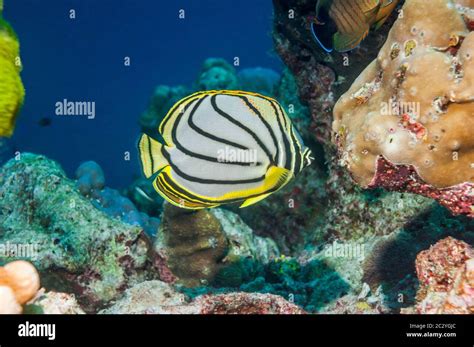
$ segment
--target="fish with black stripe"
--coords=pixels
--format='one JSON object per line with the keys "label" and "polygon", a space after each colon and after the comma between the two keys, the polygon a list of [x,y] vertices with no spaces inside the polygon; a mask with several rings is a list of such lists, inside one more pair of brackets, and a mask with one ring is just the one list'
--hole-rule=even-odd
{"label": "fish with black stripe", "polygon": [[304,144],[283,108],[276,100],[259,94],[241,91],[206,91],[193,94],[176,103],[164,118],[158,129],[164,143],[158,141],[145,134],[140,137],[139,146],[140,158],[144,175],[148,178],[154,176],[153,185],[155,189],[161,196],[174,205],[189,209],[197,209],[210,208],[229,203],[241,203],[241,208],[254,204],[280,189],[312,162],[311,151]]}

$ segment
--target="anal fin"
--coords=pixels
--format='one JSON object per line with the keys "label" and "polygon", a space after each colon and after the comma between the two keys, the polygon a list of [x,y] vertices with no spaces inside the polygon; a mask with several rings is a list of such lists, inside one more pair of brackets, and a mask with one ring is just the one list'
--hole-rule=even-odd
{"label": "anal fin", "polygon": [[272,194],[270,193],[266,194],[260,195],[259,196],[252,198],[250,198],[244,201],[240,206],[240,208],[244,208],[252,205],[255,204],[264,199],[270,195]]}

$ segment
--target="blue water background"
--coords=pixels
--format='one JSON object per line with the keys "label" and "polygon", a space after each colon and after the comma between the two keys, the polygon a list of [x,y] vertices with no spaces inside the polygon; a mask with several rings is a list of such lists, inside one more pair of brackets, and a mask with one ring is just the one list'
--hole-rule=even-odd
{"label": "blue water background", "polygon": [[[179,1],[171,0],[5,0],[5,16],[15,28],[21,40],[21,53],[24,69],[22,75],[27,93],[26,101],[21,113],[13,140],[18,150],[43,154],[60,162],[70,177],[81,162],[88,160],[96,160],[104,169],[108,186],[119,188],[126,186],[140,173],[135,145],[139,132],[138,118],[146,108],[155,86],[159,84],[174,85],[181,84],[192,85],[204,60],[209,57],[221,57],[231,62],[235,56],[240,57],[240,69],[259,66],[281,70],[282,65],[272,47],[272,4],[270,0],[183,0]],[[85,117],[55,116],[55,104],[64,99],[71,101],[94,101],[96,105],[96,118],[88,121]],[[43,118],[51,118],[51,126],[42,127],[37,123]],[[181,21],[177,15],[180,9],[185,9],[186,19]],[[124,161],[125,151],[130,151],[132,155],[130,162]],[[131,67],[124,66],[125,56],[131,57]],[[76,19],[71,20],[68,13],[73,8],[76,12]]]}

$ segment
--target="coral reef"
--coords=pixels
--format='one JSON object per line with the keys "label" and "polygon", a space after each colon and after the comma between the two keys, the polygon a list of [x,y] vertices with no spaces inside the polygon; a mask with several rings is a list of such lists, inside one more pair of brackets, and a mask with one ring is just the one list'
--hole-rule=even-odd
{"label": "coral reef", "polygon": [[[407,0],[403,8],[403,16],[397,19],[377,57],[339,100],[334,109],[334,139],[340,149],[340,163],[347,168],[356,182],[364,187],[382,187],[390,190],[411,192],[435,199],[456,214],[474,215],[474,179],[473,170],[474,157],[473,144],[469,130],[473,125],[471,115],[474,111],[472,78],[474,71],[470,62],[474,53],[474,35],[469,30],[462,15],[450,0],[437,0],[428,2],[421,0]],[[430,16],[425,15],[429,8]]]}
{"label": "coral reef", "polygon": [[223,59],[217,58],[209,58],[204,63],[198,76],[198,78],[195,84],[195,90],[234,90],[239,88],[239,81],[236,75],[236,72],[233,66]]}
{"label": "coral reef", "polygon": [[275,95],[278,86],[280,82],[281,76],[275,71],[271,69],[257,67],[255,68],[250,68],[242,69],[238,74],[238,79],[242,88],[242,90],[259,93],[265,95]]}
{"label": "coral reef", "polygon": [[417,272],[420,283],[420,288],[417,295],[417,304],[413,307],[402,310],[403,313],[443,314],[474,314],[474,250],[466,243],[449,237],[438,242],[428,250],[423,251],[417,256],[416,265]]}
{"label": "coral reef", "polygon": [[0,314],[17,314],[22,312],[22,308],[21,305],[23,305],[33,298],[40,288],[39,274],[33,265],[25,261],[13,261],[0,268]]}
{"label": "coral reef", "polygon": [[371,292],[370,287],[365,283],[361,291],[358,295],[354,294],[350,294],[346,295],[325,307],[321,312],[327,314],[385,314],[390,312],[390,309],[385,306],[383,293],[380,286],[374,293]]}
{"label": "coral reef", "polygon": [[187,297],[180,293],[175,291],[172,286],[158,281],[150,281],[141,283],[126,291],[125,295],[112,306],[100,312],[106,314],[301,314],[305,312],[293,304],[276,295],[262,294],[236,293],[215,295],[207,295],[198,297],[191,301]]}
{"label": "coral reef", "polygon": [[322,261],[315,259],[304,265],[300,264],[296,259],[281,257],[267,264],[262,264],[249,259],[240,261],[222,269],[217,275],[211,286],[187,289],[183,288],[183,292],[192,297],[207,294],[224,294],[241,291],[251,293],[273,294],[286,298],[309,312],[317,312],[330,303],[348,293],[350,289],[349,285],[334,271]]}
{"label": "coral reef", "polygon": [[146,281],[138,284],[127,290],[122,297],[111,306],[99,312],[102,314],[149,314],[166,313],[167,307],[179,306],[185,304],[189,299],[183,294],[176,291],[172,285],[156,280],[153,281]]}
{"label": "coral reef", "polygon": [[247,293],[231,293],[229,294],[213,295],[200,297],[194,301],[194,306],[197,306],[199,314],[301,314],[305,313],[302,309],[278,296],[269,294]]}
{"label": "coral reef", "polygon": [[[211,282],[219,271],[230,264],[244,258],[252,258],[262,262],[266,262],[280,255],[278,249],[273,240],[256,237],[248,226],[236,215],[231,212],[218,209],[213,210],[187,211],[173,206],[169,204],[165,204],[162,222],[154,246],[160,262],[166,264],[165,268],[161,267],[168,275],[162,274],[162,279],[167,276],[169,281],[180,283],[189,287],[205,285]],[[170,272],[174,276],[169,276]]]}
{"label": "coral reef", "polygon": [[158,136],[158,127],[164,117],[170,108],[178,101],[193,92],[184,86],[171,87],[163,85],[161,85],[156,87],[153,94],[148,108],[142,115],[139,120],[142,131],[154,137]]}
{"label": "coral reef", "polygon": [[282,0],[274,0],[275,14],[273,36],[276,50],[295,78],[301,103],[308,108],[311,120],[310,127],[313,139],[319,147],[312,148],[320,162],[323,174],[318,176],[318,190],[312,192],[311,203],[308,207],[315,206],[311,214],[312,222],[306,228],[306,240],[315,243],[331,242],[335,239],[346,240],[354,240],[375,235],[385,235],[400,229],[406,223],[428,209],[433,205],[430,199],[408,194],[388,193],[381,190],[365,191],[358,187],[344,168],[340,167],[335,159],[338,151],[332,141],[332,109],[341,92],[346,90],[367,65],[367,61],[376,58],[376,53],[386,40],[386,35],[396,16],[392,16],[381,29],[370,35],[359,48],[349,54],[338,54],[328,55],[315,43],[311,35],[310,24],[314,17],[315,3],[310,0],[300,0],[289,2]]}
{"label": "coral reef", "polygon": [[45,292],[43,289],[32,302],[26,307],[25,311],[29,313],[44,314],[85,314],[84,310],[80,306],[76,298],[73,294],[54,292],[55,291]]}
{"label": "coral reef", "polygon": [[[122,195],[119,191],[105,187],[105,176],[103,170],[96,162],[90,161],[82,163],[76,171],[76,186],[80,193],[91,200],[94,206],[108,215],[119,219],[128,224],[142,227],[145,232],[152,237],[156,235],[160,222],[158,218],[148,216],[146,213],[139,211],[132,201],[126,197]],[[147,198],[147,203],[148,209],[159,204],[159,200],[154,200],[146,195],[146,193],[142,193],[142,199]],[[138,200],[142,202],[141,206],[145,205],[143,200]]]}
{"label": "coral reef", "polygon": [[93,306],[111,300],[116,294],[127,287],[129,282],[143,275],[147,264],[148,241],[142,229],[111,218],[96,208],[76,190],[74,182],[66,178],[64,173],[58,164],[44,157],[23,152],[19,160],[12,159],[0,169],[0,240],[2,244],[35,245],[37,253],[32,261],[41,273],[44,286],[51,290],[75,292],[86,305]]}

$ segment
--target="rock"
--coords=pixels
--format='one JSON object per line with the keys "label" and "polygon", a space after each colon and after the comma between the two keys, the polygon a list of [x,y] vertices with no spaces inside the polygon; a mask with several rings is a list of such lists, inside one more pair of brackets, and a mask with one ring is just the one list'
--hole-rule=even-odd
{"label": "rock", "polygon": [[207,283],[211,280],[222,266],[221,260],[225,257],[229,244],[223,232],[219,221],[207,210],[192,211],[179,208],[167,203],[164,208],[163,219],[155,242],[154,249],[159,256],[166,261],[167,267],[180,283],[186,286],[196,286]]}
{"label": "rock", "polygon": [[82,195],[86,196],[91,194],[92,190],[102,190],[105,186],[105,176],[103,171],[99,164],[93,161],[89,161],[81,164],[76,171],[76,178],[77,180],[76,185],[78,189]]}
{"label": "rock", "polygon": [[134,227],[111,218],[96,208],[76,190],[74,182],[68,179],[58,164],[42,156],[24,153],[19,160],[11,160],[0,169],[0,243],[36,245],[38,251],[33,262],[42,276],[43,286],[49,290],[72,291],[92,309],[96,305],[109,301],[128,286],[128,282],[144,273],[147,262],[148,241],[140,227]]}
{"label": "rock", "polygon": [[279,296],[270,294],[248,293],[229,293],[231,294],[210,295],[199,297],[191,304],[199,314],[302,314],[306,313],[302,309]]}
{"label": "rock", "polygon": [[474,314],[474,251],[472,247],[464,242],[448,237],[438,242],[428,250],[421,252],[417,257],[416,264],[417,274],[420,281],[420,288],[417,295],[417,301],[416,305],[402,310],[402,313],[433,314]]}
{"label": "rock", "polygon": [[189,89],[183,86],[170,87],[164,85],[156,86],[148,108],[142,115],[139,121],[143,131],[153,136],[157,136],[157,129],[162,120],[173,105],[181,99],[191,93]]}
{"label": "rock", "polygon": [[128,290],[123,297],[112,306],[100,312],[104,314],[199,314],[301,314],[305,312],[293,304],[276,295],[264,294],[242,293],[235,293],[216,295],[208,295],[197,297],[195,300],[191,301],[182,294],[177,292],[172,286],[158,281],[151,281],[142,283]]}
{"label": "rock", "polygon": [[255,260],[264,264],[279,257],[280,253],[277,245],[272,239],[260,237],[255,235],[250,227],[244,223],[240,216],[230,211],[223,209],[216,208],[209,211],[219,220],[223,232],[229,242],[229,249],[224,260],[230,262],[238,260],[241,258],[250,258]]}
{"label": "rock", "polygon": [[199,91],[210,90],[232,90],[239,89],[239,82],[234,67],[223,59],[217,58],[209,58],[204,63],[200,73],[196,82],[195,90]]}
{"label": "rock", "polygon": [[162,223],[155,242],[154,248],[159,257],[162,276],[163,281],[165,276],[171,283],[176,281],[188,287],[192,287],[210,284],[221,269],[229,265],[238,262],[242,259],[249,258],[265,263],[279,256],[278,248],[272,240],[255,236],[250,228],[241,220],[239,216],[229,211],[218,209],[191,211],[178,208],[169,204],[165,204]]}
{"label": "rock", "polygon": [[85,314],[84,310],[81,307],[78,303],[75,296],[72,294],[62,293],[51,291],[46,293],[44,292],[39,295],[30,305],[34,306],[39,309],[40,313],[45,314]]}
{"label": "rock", "polygon": [[[339,149],[340,163],[348,169],[353,179],[364,188],[380,187],[393,191],[416,193],[436,200],[455,214],[474,216],[474,181],[473,170],[474,156],[472,135],[466,130],[474,126],[471,115],[474,111],[472,96],[474,92],[474,70],[471,61],[474,54],[474,35],[467,26],[463,16],[450,0],[435,0],[428,3],[423,0],[407,0],[402,10],[404,15],[397,19],[376,59],[362,73],[352,86],[339,100],[334,108],[333,139]],[[430,10],[430,16],[425,15]]]}
{"label": "rock", "polygon": [[259,67],[254,68],[247,68],[242,70],[238,73],[238,77],[241,86],[243,90],[262,94],[267,96],[271,96],[275,94],[278,85],[280,81],[281,76],[275,71],[271,69]]}
{"label": "rock", "polygon": [[155,280],[140,283],[129,289],[124,294],[124,296],[110,307],[99,312],[102,314],[150,314],[165,313],[166,308],[172,306],[179,306],[184,304],[187,299],[183,294],[177,292],[174,287],[166,283]]}

